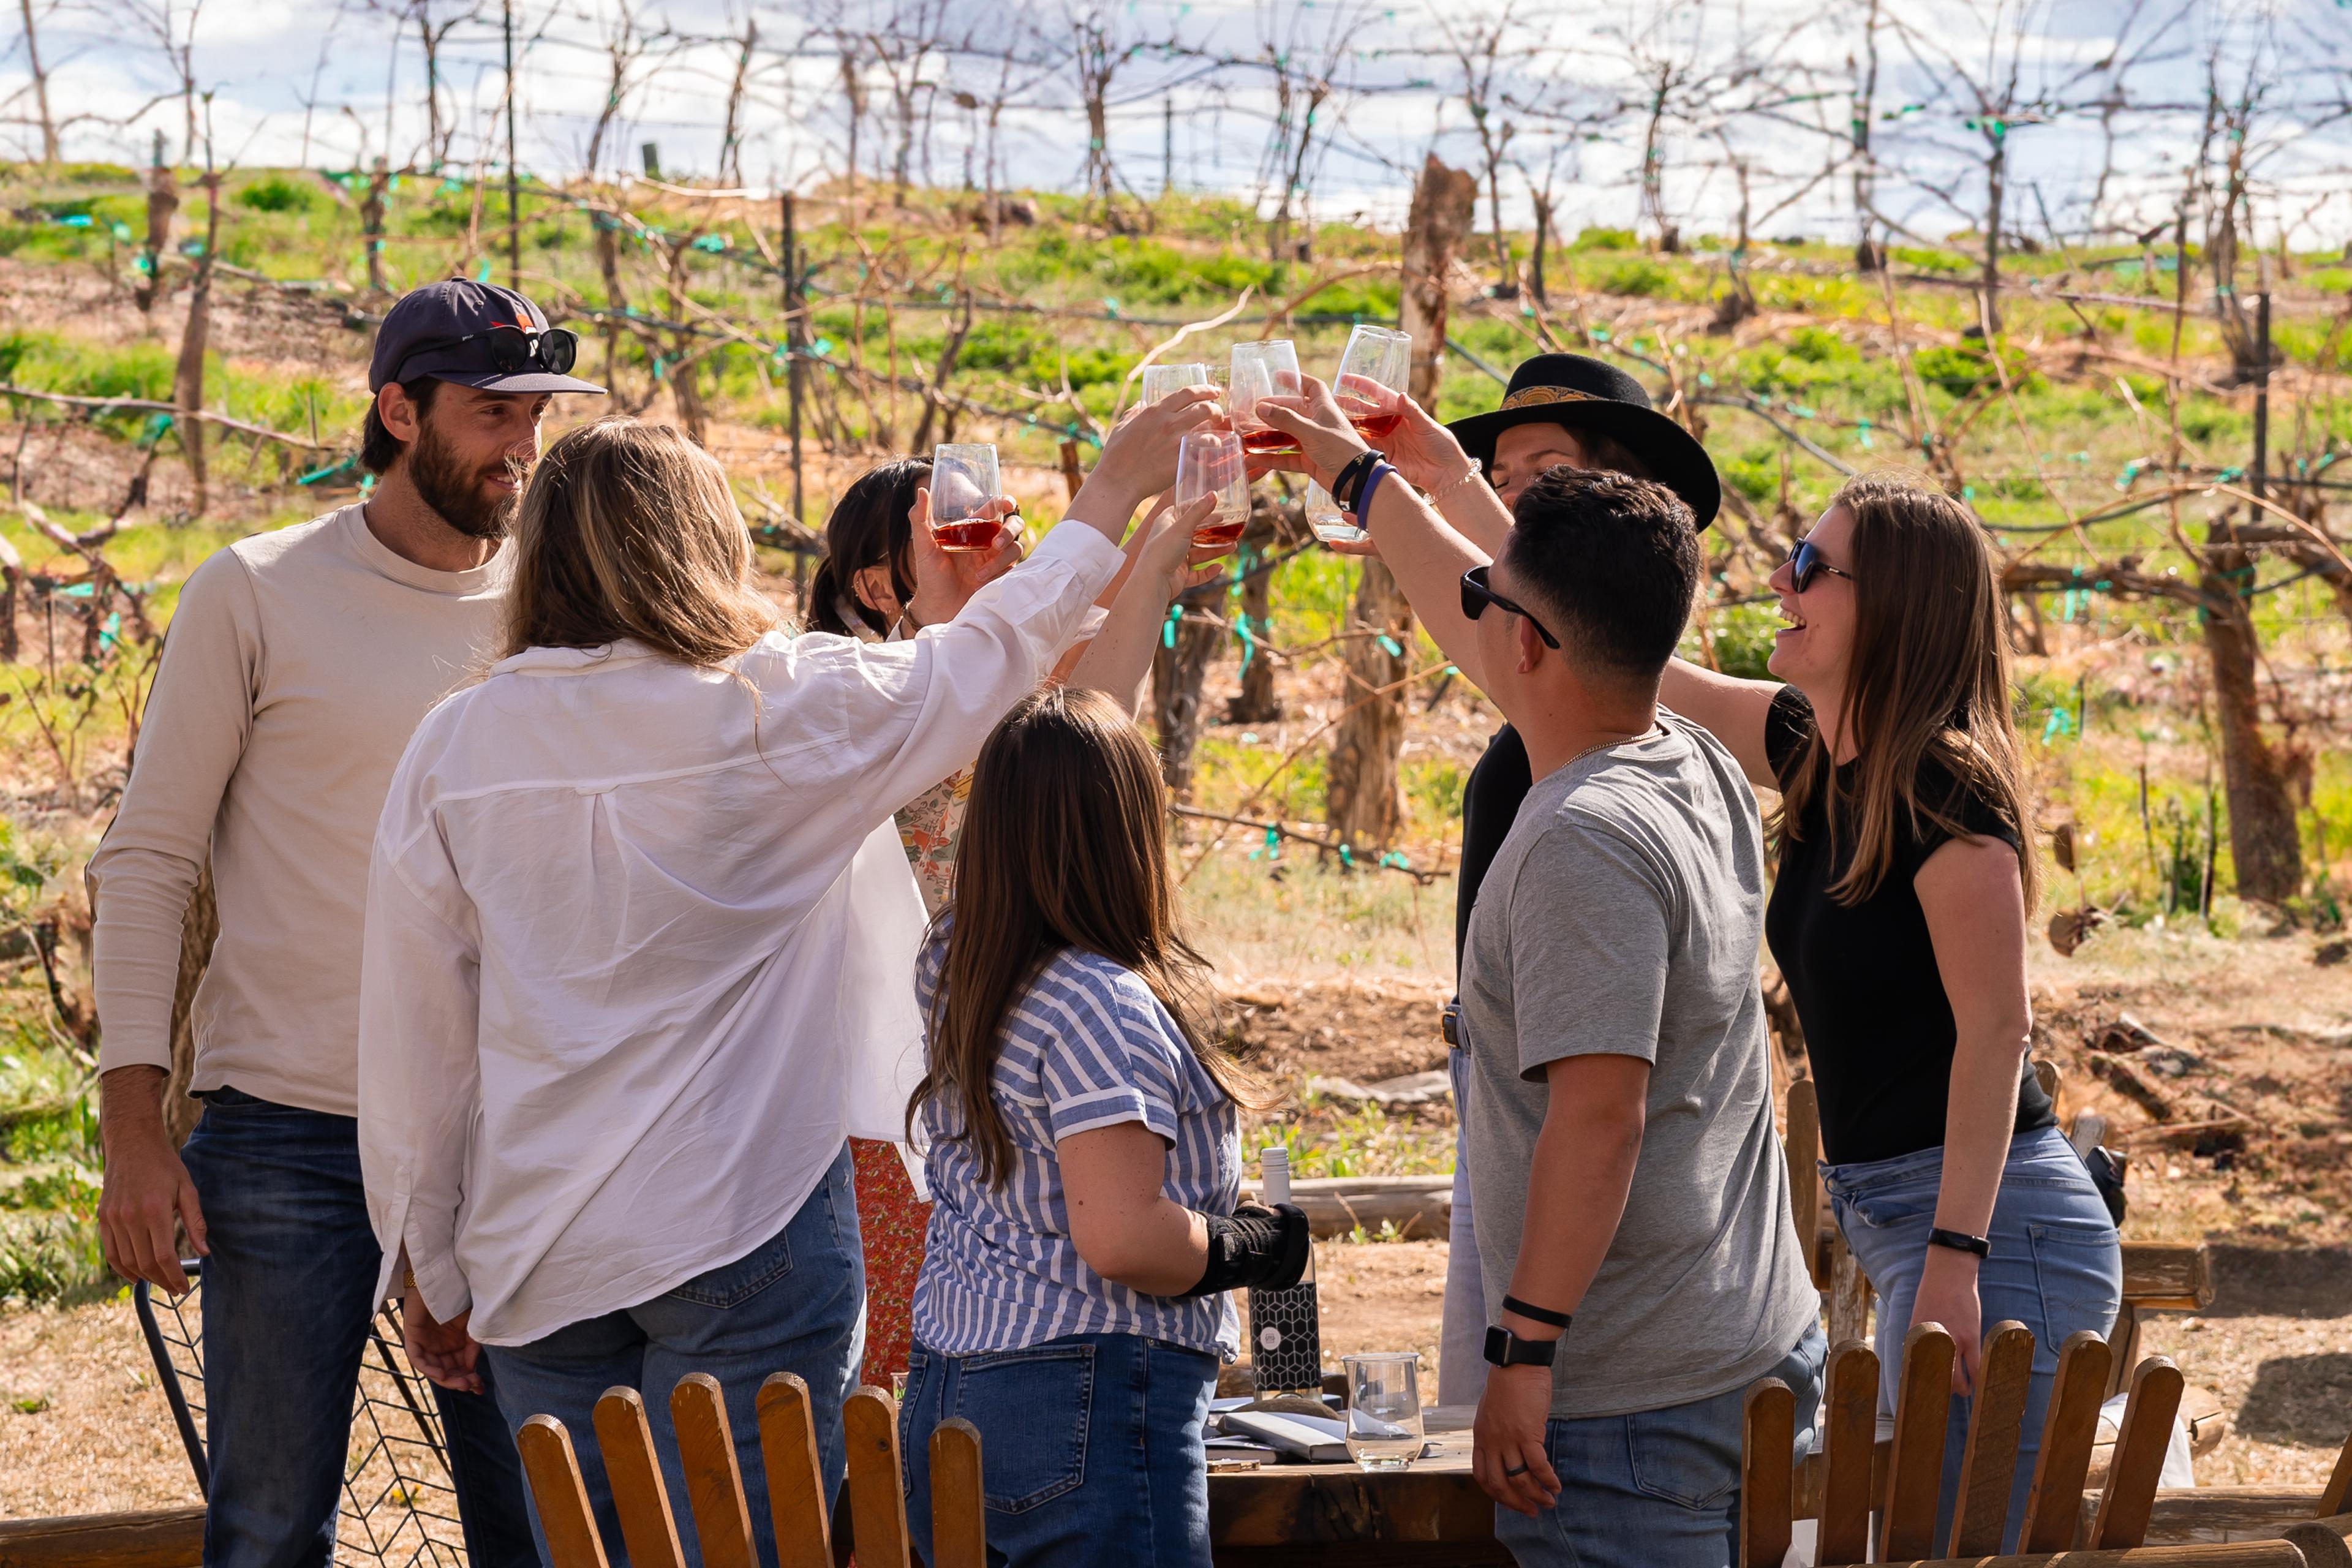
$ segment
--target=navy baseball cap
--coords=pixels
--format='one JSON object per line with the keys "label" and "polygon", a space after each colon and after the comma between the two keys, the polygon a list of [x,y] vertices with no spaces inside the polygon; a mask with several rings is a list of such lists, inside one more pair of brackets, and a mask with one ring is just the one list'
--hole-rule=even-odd
{"label": "navy baseball cap", "polygon": [[373,393],[388,382],[430,377],[480,390],[525,394],[565,393],[604,394],[604,387],[549,368],[542,336],[551,331],[545,313],[522,294],[485,282],[451,279],[415,289],[394,303],[377,331],[368,383]]}

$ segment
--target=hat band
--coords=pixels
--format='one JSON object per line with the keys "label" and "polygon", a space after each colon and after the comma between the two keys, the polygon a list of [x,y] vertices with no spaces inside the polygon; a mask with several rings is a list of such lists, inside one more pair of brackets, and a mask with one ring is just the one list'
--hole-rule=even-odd
{"label": "hat band", "polygon": [[1614,401],[1570,388],[1551,386],[1536,386],[1511,393],[1506,397],[1501,405],[1503,411],[1562,403],[1586,401]]}

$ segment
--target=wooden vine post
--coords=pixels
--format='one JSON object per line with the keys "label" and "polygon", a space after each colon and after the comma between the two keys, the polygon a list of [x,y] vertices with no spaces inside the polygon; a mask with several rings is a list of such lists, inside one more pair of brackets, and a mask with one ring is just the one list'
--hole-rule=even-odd
{"label": "wooden vine post", "polygon": [[[1328,823],[1338,841],[1358,849],[1385,849],[1398,838],[1406,820],[1398,771],[1404,730],[1404,690],[1415,631],[1411,608],[1386,565],[1367,557],[1350,610],[1343,649],[1344,706],[1327,765]],[[1413,340],[1410,393],[1424,407],[1432,405],[1444,365],[1447,310],[1445,277],[1470,232],[1478,189],[1472,174],[1449,168],[1429,156],[1415,187],[1402,248],[1402,327]]]}
{"label": "wooden vine post", "polygon": [[1276,500],[1260,489],[1253,491],[1250,517],[1234,556],[1234,570],[1244,574],[1239,585],[1236,631],[1244,647],[1240,693],[1227,702],[1226,722],[1239,724],[1272,723],[1282,718],[1283,709],[1275,683],[1275,663],[1270,647],[1271,570],[1257,569],[1282,548],[1286,536],[1305,534],[1302,509],[1297,500]]}

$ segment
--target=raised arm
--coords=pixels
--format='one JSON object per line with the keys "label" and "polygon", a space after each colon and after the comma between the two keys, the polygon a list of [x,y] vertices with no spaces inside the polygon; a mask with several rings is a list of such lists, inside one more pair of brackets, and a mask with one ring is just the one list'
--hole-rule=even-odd
{"label": "raised arm", "polygon": [[1218,570],[1210,564],[1223,551],[1195,551],[1191,542],[1193,532],[1214,508],[1214,498],[1203,496],[1181,510],[1164,506],[1143,522],[1101,629],[1081,650],[1066,677],[1068,686],[1104,691],[1134,713],[1139,712],[1142,685],[1160,646],[1166,611],[1177,595],[1214,578]]}
{"label": "raised arm", "polygon": [[[1474,684],[1484,687],[1472,624],[1461,608],[1459,584],[1463,573],[1489,562],[1492,557],[1449,523],[1407,485],[1390,479],[1381,484],[1360,519],[1415,612],[1449,660]],[[1323,382],[1303,375],[1298,396],[1261,399],[1257,410],[1265,422],[1298,438],[1308,470],[1328,487],[1340,469],[1367,449]]]}
{"label": "raised arm", "polygon": [[1766,746],[1767,715],[1782,687],[1778,683],[1729,677],[1678,658],[1670,659],[1661,683],[1660,700],[1665,707],[1707,729],[1733,755],[1752,785],[1761,788],[1779,788]]}

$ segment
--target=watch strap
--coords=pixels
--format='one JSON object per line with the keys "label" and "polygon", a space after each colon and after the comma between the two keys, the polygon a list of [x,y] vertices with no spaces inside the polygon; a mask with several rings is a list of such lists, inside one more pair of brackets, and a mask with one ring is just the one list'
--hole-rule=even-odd
{"label": "watch strap", "polygon": [[1486,1331],[1483,1358],[1493,1366],[1539,1365],[1549,1367],[1554,1364],[1559,1342],[1525,1340],[1499,1325],[1490,1325]]}
{"label": "watch strap", "polygon": [[1989,1238],[1941,1227],[1936,1227],[1929,1230],[1928,1244],[1970,1254],[1981,1259],[1989,1257],[1991,1249]]}

